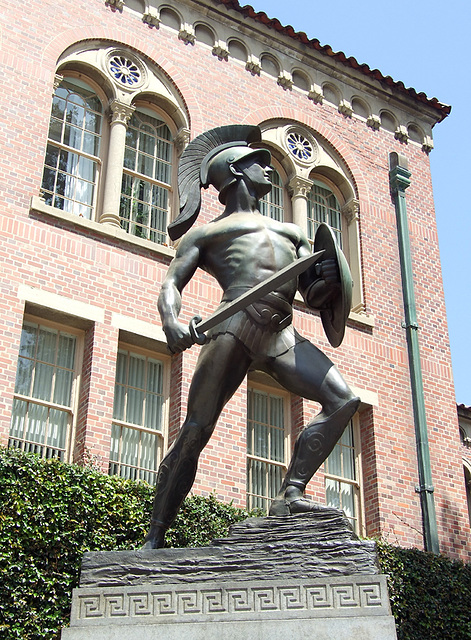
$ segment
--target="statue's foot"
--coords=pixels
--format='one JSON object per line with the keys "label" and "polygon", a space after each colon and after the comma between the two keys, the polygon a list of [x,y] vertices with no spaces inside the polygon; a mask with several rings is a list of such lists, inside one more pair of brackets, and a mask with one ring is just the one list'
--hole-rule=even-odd
{"label": "statue's foot", "polygon": [[316,503],[304,497],[303,492],[299,488],[292,486],[288,486],[284,492],[275,498],[269,510],[269,515],[273,516],[277,516],[311,512],[319,510],[319,505]]}
{"label": "statue's foot", "polygon": [[144,542],[144,544],[141,548],[141,550],[149,550],[154,549],[163,548],[165,544],[165,535],[166,529],[161,526],[152,524]]}

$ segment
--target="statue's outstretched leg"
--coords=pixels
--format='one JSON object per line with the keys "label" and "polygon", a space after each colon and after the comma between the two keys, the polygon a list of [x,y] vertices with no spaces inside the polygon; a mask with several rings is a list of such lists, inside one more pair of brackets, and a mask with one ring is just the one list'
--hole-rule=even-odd
{"label": "statue's outstretched leg", "polygon": [[357,410],[361,399],[354,397],[327,417],[322,411],[301,433],[296,441],[292,458],[284,480],[277,497],[272,503],[269,515],[286,515],[315,510],[317,505],[304,497],[306,485],[331,452],[342,434],[349,421]]}
{"label": "statue's outstretched leg", "polygon": [[184,499],[192,487],[196,474],[199,455],[210,438],[223,407],[239,386],[244,378],[251,360],[240,347],[237,341],[230,335],[222,335],[204,346],[201,351],[189,391],[187,417],[174,443],[162,461],[158,473],[150,528],[144,543],[143,549],[152,549],[164,547],[165,531],[171,526]]}
{"label": "statue's outstretched leg", "polygon": [[165,533],[174,520],[183,501],[190,490],[195,478],[199,455],[207,439],[202,442],[201,431],[196,424],[185,422],[174,444],[164,458],[160,466],[157,478],[156,489],[151,520],[151,525],[144,544],[143,549],[149,549],[160,548],[164,546]]}
{"label": "statue's outstretched leg", "polygon": [[331,452],[360,404],[360,399],[355,396],[329,358],[316,347],[306,340],[300,339],[292,349],[271,361],[267,361],[264,368],[269,373],[289,391],[304,398],[321,403],[322,410],[313,421],[308,424],[298,437],[294,449],[293,455],[281,488],[270,509],[270,515],[284,515],[315,510],[317,505],[304,497],[306,485]]}

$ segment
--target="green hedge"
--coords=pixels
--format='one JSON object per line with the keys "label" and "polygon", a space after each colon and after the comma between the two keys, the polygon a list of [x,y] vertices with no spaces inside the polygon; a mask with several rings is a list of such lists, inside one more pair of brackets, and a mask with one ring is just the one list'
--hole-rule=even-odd
{"label": "green hedge", "polygon": [[[59,629],[68,622],[71,590],[77,585],[81,558],[84,551],[138,548],[142,544],[151,509],[153,489],[148,485],[101,474],[92,468],[64,464],[54,460],[42,461],[38,457],[11,450],[0,449],[0,638],[7,640],[52,640],[59,637]],[[400,549],[379,542],[379,554],[382,571],[390,575],[390,593],[393,612],[396,618],[399,640],[471,640],[471,566],[412,549]],[[187,499],[172,529],[167,533],[168,546],[197,546],[207,544],[211,539],[225,535],[230,524],[248,517],[248,512],[219,502],[212,496],[205,498],[194,496]]]}
{"label": "green hedge", "polygon": [[378,553],[382,572],[389,575],[389,589],[392,609],[395,617],[399,640],[471,640],[471,565],[449,559],[443,556],[417,550],[395,547],[379,542]]}
{"label": "green hedge", "polygon": [[[82,554],[86,551],[139,548],[142,544],[150,518],[153,490],[149,485],[102,474],[92,468],[65,464],[54,460],[44,461],[35,456],[12,450],[0,449],[0,638],[7,640],[51,640],[59,637],[58,629],[69,620],[71,590],[77,585]],[[167,546],[195,546],[208,544],[213,538],[226,535],[229,525],[249,517],[247,512],[219,502],[213,497],[205,498],[194,496],[187,499],[167,537]]]}

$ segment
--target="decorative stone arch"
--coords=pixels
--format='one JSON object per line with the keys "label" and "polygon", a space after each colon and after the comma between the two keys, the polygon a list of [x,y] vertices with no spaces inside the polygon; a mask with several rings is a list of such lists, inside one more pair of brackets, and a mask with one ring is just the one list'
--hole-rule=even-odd
{"label": "decorative stone arch", "polygon": [[[261,70],[271,76],[277,78],[279,77],[283,67],[281,63],[278,58],[271,53],[263,52],[260,56],[260,60]],[[270,69],[271,65],[273,68]]]}
{"label": "decorative stone arch", "polygon": [[312,84],[312,80],[308,74],[303,70],[297,68],[293,68],[291,72],[293,84],[293,86],[302,91],[309,92],[311,88]]}
{"label": "decorative stone arch", "polygon": [[247,46],[243,41],[232,37],[227,40],[227,45],[230,57],[245,63],[248,61],[250,55]]}
{"label": "decorative stone arch", "polygon": [[[126,132],[136,110],[147,110],[147,117],[155,118],[168,127],[166,135],[169,157],[164,181],[153,187],[161,189],[166,203],[161,217],[168,217],[176,208],[176,174],[177,158],[189,140],[190,124],[188,109],[174,83],[151,59],[122,44],[108,40],[89,39],[74,43],[61,53],[58,60],[58,71],[72,77],[81,76],[96,87],[96,92],[103,104],[103,112],[110,114],[110,124],[103,128],[101,159],[90,160],[98,167],[101,160],[103,169],[97,179],[98,171],[94,174],[92,192],[94,196],[92,220],[118,227],[126,223],[121,210],[122,186],[126,172],[128,182],[136,179],[136,174],[130,174],[129,166],[125,166]],[[146,229],[150,238],[158,237],[160,242],[166,242],[165,232],[156,223]],[[61,82],[61,76],[57,75],[57,83]],[[55,182],[54,189],[47,192],[55,194]],[[57,142],[50,142],[57,147]]]}
{"label": "decorative stone arch", "polygon": [[371,108],[367,101],[362,98],[355,95],[351,97],[351,102],[353,113],[358,116],[367,120],[372,113]]}
{"label": "decorative stone arch", "polygon": [[215,31],[211,26],[206,23],[202,21],[198,21],[193,25],[196,41],[207,45],[211,47],[214,47],[217,41],[217,35]]}
{"label": "decorative stone arch", "polygon": [[138,56],[143,58],[159,72],[178,97],[182,107],[187,115],[188,123],[188,128],[197,131],[202,131],[205,125],[200,103],[189,80],[178,67],[170,63],[157,44],[153,45],[143,42],[135,36],[130,35],[113,26],[105,28],[88,26],[81,29],[70,29],[60,34],[50,42],[43,52],[43,65],[47,72],[44,81],[49,82],[52,87],[58,62],[65,51],[74,46],[87,41],[105,43],[122,48],[128,48]]}
{"label": "decorative stone arch", "polygon": [[307,235],[308,227],[309,195],[316,179],[324,184],[335,196],[340,204],[340,211],[342,219],[342,237],[344,241],[344,247],[356,285],[353,298],[353,311],[364,312],[360,245],[359,206],[358,192],[350,169],[336,149],[316,131],[301,122],[288,118],[270,118],[260,123],[263,142],[271,149],[274,156],[282,166],[288,177],[288,183],[291,194],[292,219]]}
{"label": "decorative stone arch", "polygon": [[325,101],[330,103],[338,107],[342,100],[342,94],[340,90],[337,86],[330,82],[326,82],[322,84],[322,91]]}

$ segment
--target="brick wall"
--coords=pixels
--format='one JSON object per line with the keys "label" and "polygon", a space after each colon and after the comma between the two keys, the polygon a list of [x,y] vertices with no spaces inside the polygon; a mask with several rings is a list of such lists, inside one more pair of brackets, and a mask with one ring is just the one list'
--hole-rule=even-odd
{"label": "brick wall", "polygon": [[[469,557],[471,551],[442,282],[428,157],[417,145],[400,143],[389,131],[369,129],[362,120],[341,115],[332,105],[312,103],[299,91],[282,89],[272,77],[251,75],[238,60],[218,60],[204,44],[184,44],[170,28],[149,29],[135,13],[113,11],[100,0],[75,2],[36,0],[25,5],[7,0],[2,19],[0,66],[3,105],[0,114],[1,155],[0,160],[1,307],[0,434],[3,442],[7,441],[24,302],[17,295],[21,285],[90,305],[103,312],[103,321],[86,326],[80,405],[77,421],[75,459],[81,459],[86,451],[107,469],[118,331],[112,322],[112,312],[159,325],[156,301],[169,259],[118,238],[112,238],[30,210],[30,198],[39,194],[56,62],[65,49],[77,42],[96,39],[125,44],[157,64],[186,105],[192,137],[210,128],[233,122],[258,124],[267,120],[281,118],[303,123],[332,145],[350,170],[359,198],[364,299],[367,314],[374,319],[374,326],[350,323],[343,345],[335,350],[329,346],[317,314],[297,305],[295,326],[330,356],[351,385],[377,394],[378,406],[362,406],[360,424],[366,528],[368,535],[381,535],[395,544],[422,546],[421,516],[417,484],[417,464],[405,334],[402,328],[402,296],[394,205],[389,194],[388,154],[394,150],[407,156],[412,176],[407,201],[432,468],[441,549],[452,557]],[[245,503],[246,386],[245,382],[225,408],[214,436],[202,455],[194,492],[212,493],[241,505]],[[172,359],[169,420],[171,441],[184,415],[187,392],[199,348]],[[205,315],[219,302],[218,285],[208,276],[200,273],[186,289],[181,319],[188,322],[197,311]],[[314,404],[293,399],[292,418],[295,433],[317,410]],[[199,223],[209,222],[221,209],[213,191],[204,194]],[[324,477],[321,471],[312,482],[308,493],[322,501]]]}

